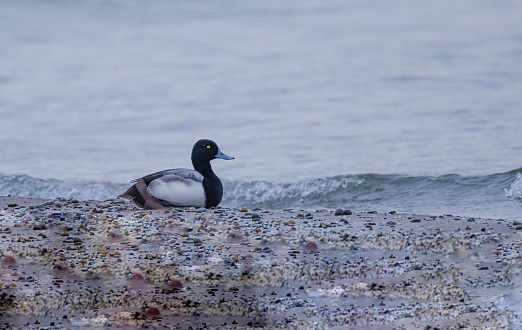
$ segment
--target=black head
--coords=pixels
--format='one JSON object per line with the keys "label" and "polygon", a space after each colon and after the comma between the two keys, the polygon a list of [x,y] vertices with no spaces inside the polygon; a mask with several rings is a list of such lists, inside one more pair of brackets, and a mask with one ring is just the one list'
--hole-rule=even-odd
{"label": "black head", "polygon": [[211,140],[205,139],[201,139],[194,144],[191,157],[194,168],[200,172],[208,167],[210,170],[210,161],[217,158],[228,160],[234,159],[233,157],[223,154],[220,150],[216,143]]}

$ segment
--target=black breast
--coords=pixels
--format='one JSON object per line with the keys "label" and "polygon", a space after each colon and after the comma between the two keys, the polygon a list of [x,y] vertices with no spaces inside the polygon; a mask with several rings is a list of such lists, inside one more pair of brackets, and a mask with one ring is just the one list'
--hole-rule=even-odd
{"label": "black breast", "polygon": [[221,202],[223,194],[223,188],[222,184],[220,180],[216,175],[212,173],[213,175],[205,176],[203,180],[203,186],[205,194],[206,200],[205,204],[207,208],[217,206]]}

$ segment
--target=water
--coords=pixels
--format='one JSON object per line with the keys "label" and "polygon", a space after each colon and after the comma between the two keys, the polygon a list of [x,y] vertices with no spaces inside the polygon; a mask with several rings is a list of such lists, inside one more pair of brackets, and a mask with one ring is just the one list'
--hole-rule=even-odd
{"label": "water", "polygon": [[130,180],[161,169],[191,166],[189,154],[193,143],[200,138],[211,138],[236,160],[212,162],[216,172],[225,180],[225,206],[331,208],[340,207],[364,210],[413,212],[522,219],[522,120],[521,101],[522,3],[513,0],[494,3],[488,1],[430,2],[342,1],[316,2],[280,1],[172,2],[164,0],[146,4],[140,1],[2,1],[0,14],[0,193],[48,198],[63,197],[106,199],[123,192]]}

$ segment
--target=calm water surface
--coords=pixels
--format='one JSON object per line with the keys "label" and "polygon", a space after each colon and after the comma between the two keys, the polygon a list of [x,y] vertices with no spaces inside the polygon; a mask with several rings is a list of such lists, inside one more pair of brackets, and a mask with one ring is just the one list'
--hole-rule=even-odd
{"label": "calm water surface", "polygon": [[215,171],[226,181],[224,206],[298,207],[348,207],[361,210],[456,213],[474,216],[522,218],[522,110],[522,61],[522,3],[518,1],[441,1],[435,2],[393,1],[330,1],[326,3],[291,1],[142,2],[113,0],[84,2],[23,0],[2,2],[0,13],[0,193],[52,197],[107,198],[116,196],[129,180],[160,169],[190,166],[190,149],[198,138],[213,138],[224,152],[237,158],[232,162],[214,161]]}

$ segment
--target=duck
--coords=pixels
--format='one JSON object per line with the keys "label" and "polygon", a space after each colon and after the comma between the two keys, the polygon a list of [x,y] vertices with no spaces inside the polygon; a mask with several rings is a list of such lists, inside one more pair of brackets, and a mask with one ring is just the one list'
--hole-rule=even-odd
{"label": "duck", "polygon": [[213,171],[210,162],[211,160],[216,159],[232,160],[234,158],[223,153],[214,141],[207,139],[201,139],[196,142],[192,149],[191,158],[194,169],[181,168],[171,169],[156,172],[131,181],[134,184],[124,193],[120,197],[131,199],[137,206],[147,209],[158,209],[171,206],[186,207],[208,208],[217,206],[221,202],[223,195],[223,189],[222,182]]}

